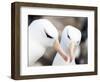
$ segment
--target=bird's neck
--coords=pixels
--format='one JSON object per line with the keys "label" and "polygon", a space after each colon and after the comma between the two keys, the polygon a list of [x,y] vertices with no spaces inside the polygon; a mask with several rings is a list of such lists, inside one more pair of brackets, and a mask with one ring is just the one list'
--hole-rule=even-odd
{"label": "bird's neck", "polygon": [[[60,44],[62,48],[66,54],[67,55],[71,56],[70,55],[69,50],[69,44],[68,46],[67,42],[65,42],[62,40],[61,40]],[[71,62],[71,63],[74,62],[75,62],[75,58],[73,56]]]}
{"label": "bird's neck", "polygon": [[69,44],[65,43],[62,39],[60,43],[62,50],[63,48],[64,52],[68,53],[68,45]]}
{"label": "bird's neck", "polygon": [[[39,51],[43,52],[45,52],[46,49],[45,46],[41,45],[41,43],[37,40],[30,38],[29,39],[29,45],[33,47],[31,48],[34,48]],[[41,51],[41,50],[42,50],[43,51]]]}

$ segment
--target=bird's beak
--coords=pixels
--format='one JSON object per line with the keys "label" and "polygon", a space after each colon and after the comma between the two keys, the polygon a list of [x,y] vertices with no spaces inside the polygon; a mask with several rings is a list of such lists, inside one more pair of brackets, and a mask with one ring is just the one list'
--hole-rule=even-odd
{"label": "bird's beak", "polygon": [[67,63],[69,61],[69,57],[64,51],[61,47],[59,41],[57,39],[54,44],[54,48],[60,55]]}
{"label": "bird's beak", "polygon": [[71,62],[74,57],[75,59],[75,56],[74,51],[75,53],[76,46],[75,42],[71,41],[70,46],[69,44],[69,49],[70,61]]}

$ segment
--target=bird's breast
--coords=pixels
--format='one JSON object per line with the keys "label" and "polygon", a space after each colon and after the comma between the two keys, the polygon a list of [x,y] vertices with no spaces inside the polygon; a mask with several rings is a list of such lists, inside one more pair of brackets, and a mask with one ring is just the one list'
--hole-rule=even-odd
{"label": "bird's breast", "polygon": [[35,41],[29,41],[29,65],[33,65],[40,57],[42,57],[45,51],[45,48],[34,40]]}

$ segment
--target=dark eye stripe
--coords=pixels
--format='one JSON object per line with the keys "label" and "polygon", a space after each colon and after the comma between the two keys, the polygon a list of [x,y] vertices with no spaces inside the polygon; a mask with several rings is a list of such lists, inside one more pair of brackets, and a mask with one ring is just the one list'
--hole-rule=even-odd
{"label": "dark eye stripe", "polygon": [[70,40],[71,39],[69,35],[68,34],[68,29],[67,32],[67,36]]}
{"label": "dark eye stripe", "polygon": [[53,39],[53,37],[51,36],[45,31],[46,36],[49,38]]}
{"label": "dark eye stripe", "polygon": [[68,35],[67,36],[70,40],[70,36]]}
{"label": "dark eye stripe", "polygon": [[49,35],[46,33],[46,36],[49,38],[53,38],[53,37]]}

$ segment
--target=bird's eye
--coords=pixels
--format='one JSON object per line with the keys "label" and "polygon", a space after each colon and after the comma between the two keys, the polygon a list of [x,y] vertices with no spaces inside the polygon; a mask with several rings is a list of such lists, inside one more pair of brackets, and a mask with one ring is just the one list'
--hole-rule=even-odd
{"label": "bird's eye", "polygon": [[53,37],[51,36],[45,31],[46,36],[49,38],[53,39]]}
{"label": "bird's eye", "polygon": [[67,33],[67,37],[70,39],[71,39],[69,35]]}

